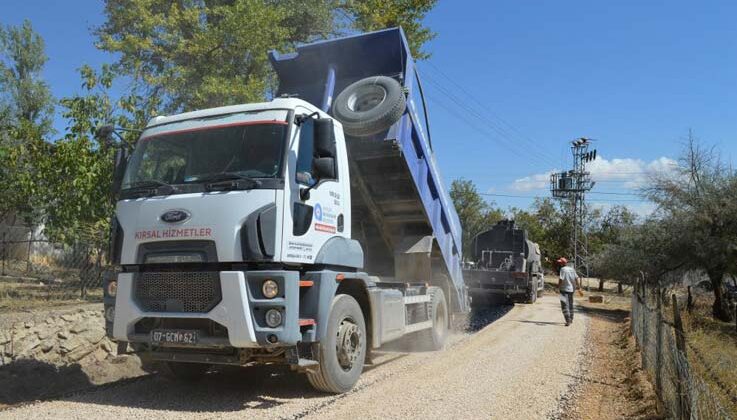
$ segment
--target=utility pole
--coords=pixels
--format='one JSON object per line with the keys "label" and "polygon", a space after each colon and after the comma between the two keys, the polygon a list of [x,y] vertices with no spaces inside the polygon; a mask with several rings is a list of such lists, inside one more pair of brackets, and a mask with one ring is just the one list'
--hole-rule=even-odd
{"label": "utility pole", "polygon": [[575,269],[589,278],[587,233],[585,228],[586,216],[585,194],[592,189],[595,183],[591,181],[590,174],[586,169],[586,164],[596,159],[596,150],[589,150],[591,139],[581,137],[571,142],[571,149],[573,157],[573,169],[563,172],[551,174],[551,192],[554,198],[570,200],[570,206],[572,227],[570,245]]}

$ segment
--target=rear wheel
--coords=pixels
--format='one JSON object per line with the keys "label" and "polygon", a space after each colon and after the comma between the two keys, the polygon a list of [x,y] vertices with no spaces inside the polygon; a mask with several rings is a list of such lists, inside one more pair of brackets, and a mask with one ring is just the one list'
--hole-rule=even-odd
{"label": "rear wheel", "polygon": [[210,365],[208,364],[177,362],[166,362],[164,372],[169,377],[184,381],[197,381],[203,377],[210,367]]}
{"label": "rear wheel", "polygon": [[448,330],[448,320],[449,318],[447,306],[443,291],[438,287],[429,287],[427,292],[431,299],[428,305],[428,316],[433,322],[432,327],[418,332],[418,342],[421,349],[426,350],[433,351],[442,349],[445,343]]}
{"label": "rear wheel", "polygon": [[317,346],[317,352],[319,364],[316,369],[307,372],[311,385],[318,390],[333,393],[343,393],[351,390],[357,381],[363,369],[366,352],[367,341],[365,324],[361,308],[354,298],[348,295],[337,295],[333,299],[328,320],[326,337]]}
{"label": "rear wheel", "polygon": [[537,285],[533,282],[530,286],[528,293],[527,303],[532,304],[536,303],[537,297]]}

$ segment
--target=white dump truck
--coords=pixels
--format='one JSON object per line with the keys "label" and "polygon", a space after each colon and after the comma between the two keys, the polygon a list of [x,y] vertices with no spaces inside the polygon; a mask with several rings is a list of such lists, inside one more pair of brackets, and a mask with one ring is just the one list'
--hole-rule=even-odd
{"label": "white dump truck", "polygon": [[132,349],[147,359],[162,362],[175,377],[196,378],[214,364],[285,363],[308,375],[310,383],[319,390],[335,393],[349,391],[357,381],[372,350],[409,335],[426,350],[442,348],[453,312],[467,311],[467,296],[462,277],[461,225],[435,164],[420,84],[403,32],[398,28],[302,46],[289,55],[269,54],[280,83],[278,95],[268,102],[223,107],[152,118],[130,154],[122,147],[116,158],[115,190],[118,198],[113,225],[110,255],[119,270],[104,281],[106,329],[122,350]]}

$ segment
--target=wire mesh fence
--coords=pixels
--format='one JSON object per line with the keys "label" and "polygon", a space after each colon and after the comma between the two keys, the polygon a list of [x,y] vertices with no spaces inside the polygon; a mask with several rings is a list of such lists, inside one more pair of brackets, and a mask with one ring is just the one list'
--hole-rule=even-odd
{"label": "wire mesh fence", "polygon": [[38,306],[45,301],[92,300],[96,298],[101,285],[102,273],[106,268],[104,264],[104,251],[98,247],[84,243],[77,243],[70,245],[51,242],[46,239],[34,228],[23,226],[8,226],[0,225],[0,309],[22,309],[28,306]]}
{"label": "wire mesh fence", "polygon": [[[641,353],[643,367],[653,380],[656,391],[669,417],[681,419],[733,419],[737,410],[737,396],[734,385],[727,384],[714,372],[721,372],[722,366],[714,366],[707,362],[689,341],[683,327],[677,295],[671,295],[670,301],[666,301],[660,289],[648,289],[639,284],[632,293],[632,307],[631,328]],[[732,365],[726,367],[733,370],[737,367],[733,361],[723,361]],[[716,353],[720,349],[710,349]]]}

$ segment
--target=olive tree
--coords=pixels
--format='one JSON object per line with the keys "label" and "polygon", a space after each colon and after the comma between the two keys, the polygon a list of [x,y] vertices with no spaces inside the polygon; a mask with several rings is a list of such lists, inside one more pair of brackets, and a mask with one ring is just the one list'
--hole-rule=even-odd
{"label": "olive tree", "polygon": [[669,251],[668,257],[685,269],[700,270],[707,274],[711,282],[714,294],[713,315],[718,320],[731,321],[732,316],[726,297],[724,279],[727,274],[734,273],[737,262],[737,199],[737,173],[721,161],[718,152],[701,146],[690,133],[684,153],[676,170],[676,176],[660,176],[653,179],[650,187],[645,190],[646,195],[657,204],[657,215],[670,229],[662,235],[663,240],[675,244]]}

